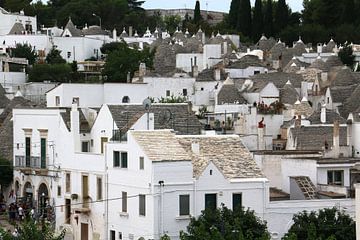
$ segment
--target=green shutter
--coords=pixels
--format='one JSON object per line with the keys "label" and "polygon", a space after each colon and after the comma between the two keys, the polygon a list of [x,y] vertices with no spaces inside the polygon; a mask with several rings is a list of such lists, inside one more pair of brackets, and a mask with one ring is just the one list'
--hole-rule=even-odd
{"label": "green shutter", "polygon": [[233,211],[242,207],[242,194],[240,193],[233,193]]}
{"label": "green shutter", "polygon": [[128,159],[127,152],[121,152],[121,168],[127,168],[128,166]]}
{"label": "green shutter", "polygon": [[41,168],[46,168],[46,140],[45,138],[41,138]]}
{"label": "green shutter", "polygon": [[31,156],[31,148],[30,143],[31,145],[31,139],[30,137],[26,137],[25,142],[25,151],[26,163],[26,167],[30,167],[31,161],[30,162]]}

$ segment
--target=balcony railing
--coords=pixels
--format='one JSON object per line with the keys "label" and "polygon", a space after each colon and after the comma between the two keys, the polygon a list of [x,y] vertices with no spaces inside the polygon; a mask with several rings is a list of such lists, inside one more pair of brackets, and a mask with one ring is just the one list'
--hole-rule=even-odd
{"label": "balcony railing", "polygon": [[23,156],[17,156],[19,155],[15,156],[15,167],[26,168],[46,168],[46,164],[41,165],[41,158],[38,156],[33,156],[29,157]]}

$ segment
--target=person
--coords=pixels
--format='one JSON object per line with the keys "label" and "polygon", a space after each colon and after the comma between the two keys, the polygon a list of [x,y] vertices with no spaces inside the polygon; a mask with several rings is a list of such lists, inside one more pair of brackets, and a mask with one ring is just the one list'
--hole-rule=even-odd
{"label": "person", "polygon": [[24,217],[24,210],[21,205],[20,205],[18,209],[19,220],[22,221]]}
{"label": "person", "polygon": [[30,216],[34,221],[36,217],[35,214],[35,208],[33,207],[30,212]]}
{"label": "person", "polygon": [[14,232],[12,234],[14,238],[17,238],[19,235],[17,228],[15,228]]}

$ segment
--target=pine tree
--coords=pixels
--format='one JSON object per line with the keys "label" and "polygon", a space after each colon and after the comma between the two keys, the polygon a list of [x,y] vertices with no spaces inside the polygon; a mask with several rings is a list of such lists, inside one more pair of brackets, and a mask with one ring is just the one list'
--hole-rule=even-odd
{"label": "pine tree", "polygon": [[240,2],[239,15],[237,25],[237,29],[241,32],[246,36],[250,37],[251,35],[251,9],[250,0],[241,0]]}
{"label": "pine tree", "polygon": [[255,4],[253,20],[253,24],[252,31],[253,29],[252,36],[253,40],[255,41],[259,40],[260,37],[263,32],[263,25],[264,19],[262,7],[262,0],[256,0]]}
{"label": "pine tree", "polygon": [[197,0],[195,5],[194,14],[194,22],[195,24],[199,24],[199,23],[201,20],[202,19],[200,9],[200,4],[199,0]]}
{"label": "pine tree", "polygon": [[269,37],[273,36],[273,13],[272,0],[267,0],[265,13],[264,20],[264,33]]}
{"label": "pine tree", "polygon": [[281,32],[287,25],[288,24],[289,14],[289,10],[285,0],[279,0],[277,3],[277,7],[276,7],[274,23],[276,32],[277,33]]}
{"label": "pine tree", "polygon": [[228,23],[230,28],[235,29],[237,25],[238,21],[238,13],[240,6],[240,0],[232,0],[231,3],[229,13],[228,19]]}

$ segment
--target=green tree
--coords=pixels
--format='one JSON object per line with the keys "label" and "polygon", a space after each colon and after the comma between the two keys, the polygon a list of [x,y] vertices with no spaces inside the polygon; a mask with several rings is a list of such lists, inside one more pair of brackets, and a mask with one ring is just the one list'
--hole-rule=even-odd
{"label": "green tree", "polygon": [[2,157],[0,157],[0,184],[2,187],[1,189],[5,188],[11,184],[13,180],[13,167],[9,160],[5,159]]}
{"label": "green tree", "polygon": [[342,12],[341,21],[342,23],[346,23],[350,24],[354,22],[354,20],[356,20],[358,16],[356,15],[358,15],[355,10],[355,1],[353,0],[343,0],[344,2],[344,7]]}
{"label": "green tree", "polygon": [[14,238],[11,233],[7,232],[5,229],[0,229],[0,233],[1,237],[2,240],[14,240],[12,239],[21,240],[35,240],[33,239],[42,240],[63,240],[65,236],[65,230],[62,231],[58,234],[56,234],[54,230],[51,226],[50,223],[45,222],[41,224],[36,224],[33,220],[29,219],[27,219],[27,220],[23,222],[17,227],[19,235],[18,237]]}
{"label": "green tree", "polygon": [[228,24],[231,28],[236,29],[236,28],[238,21],[238,13],[240,6],[240,0],[232,0],[231,3],[228,18]]}
{"label": "green tree", "polygon": [[355,56],[353,55],[353,51],[352,46],[348,45],[346,45],[339,51],[338,55],[340,59],[343,63],[344,64],[350,67],[352,67],[354,64]]}
{"label": "green tree", "polygon": [[283,240],[304,239],[326,239],[349,240],[356,240],[355,227],[355,223],[353,219],[348,215],[334,207],[335,208],[328,208],[322,209],[317,212],[314,211],[310,212],[305,211],[297,214],[293,217],[294,224],[290,228],[288,232],[284,237]]}
{"label": "green tree", "polygon": [[103,49],[110,49],[105,45],[101,49],[108,54],[106,60],[102,74],[107,76],[107,81],[112,82],[126,82],[127,80],[128,73],[130,73],[130,77],[134,76],[135,71],[137,71],[141,62],[145,63],[147,67],[152,68],[153,65],[154,51],[152,51],[148,48],[144,48],[144,50],[140,51],[137,49],[133,49],[129,48],[125,42],[118,42],[116,48],[113,44],[111,47],[111,51]]}
{"label": "green tree", "polygon": [[278,33],[285,28],[288,24],[289,17],[289,13],[290,11],[288,6],[285,1],[286,0],[279,0],[276,7],[274,21],[274,25],[276,29],[275,29],[277,34]]}
{"label": "green tree", "polygon": [[238,25],[238,30],[244,34],[245,36],[250,37],[251,35],[251,11],[251,7],[250,0],[241,0],[240,3],[239,13],[237,27]]}
{"label": "green tree", "polygon": [[24,58],[26,58],[29,62],[30,65],[32,65],[36,62],[37,58],[38,57],[36,52],[35,49],[32,48],[31,45],[26,44],[22,44],[18,43],[15,48],[11,49],[11,57]]}
{"label": "green tree", "polygon": [[213,210],[204,210],[198,218],[192,218],[187,228],[187,232],[180,232],[180,240],[201,240],[205,239],[210,240],[231,240],[236,239],[259,240],[266,240],[271,238],[267,230],[266,223],[260,220],[254,213],[254,211],[249,210],[243,210],[242,208],[238,208],[234,211],[231,210],[224,206],[219,209]]}
{"label": "green tree", "polygon": [[66,60],[62,58],[60,49],[59,51],[56,47],[52,47],[52,48],[48,54],[47,54],[46,58],[46,62],[49,64],[62,64],[66,63]]}
{"label": "green tree", "polygon": [[258,41],[260,37],[263,32],[263,28],[264,18],[262,6],[262,0],[256,0],[255,4],[254,13],[253,17],[252,38],[254,41]]}
{"label": "green tree", "polygon": [[274,31],[273,30],[273,5],[272,0],[267,0],[265,12],[264,21],[264,32],[267,37],[273,36]]}
{"label": "green tree", "polygon": [[195,24],[199,24],[202,19],[200,8],[200,4],[199,0],[197,0],[195,5],[194,14],[194,22]]}
{"label": "green tree", "polygon": [[71,66],[68,64],[35,64],[29,71],[29,81],[32,82],[41,82],[45,81],[58,82],[65,82],[63,83],[71,82],[72,78],[72,74],[71,76],[72,71]]}

